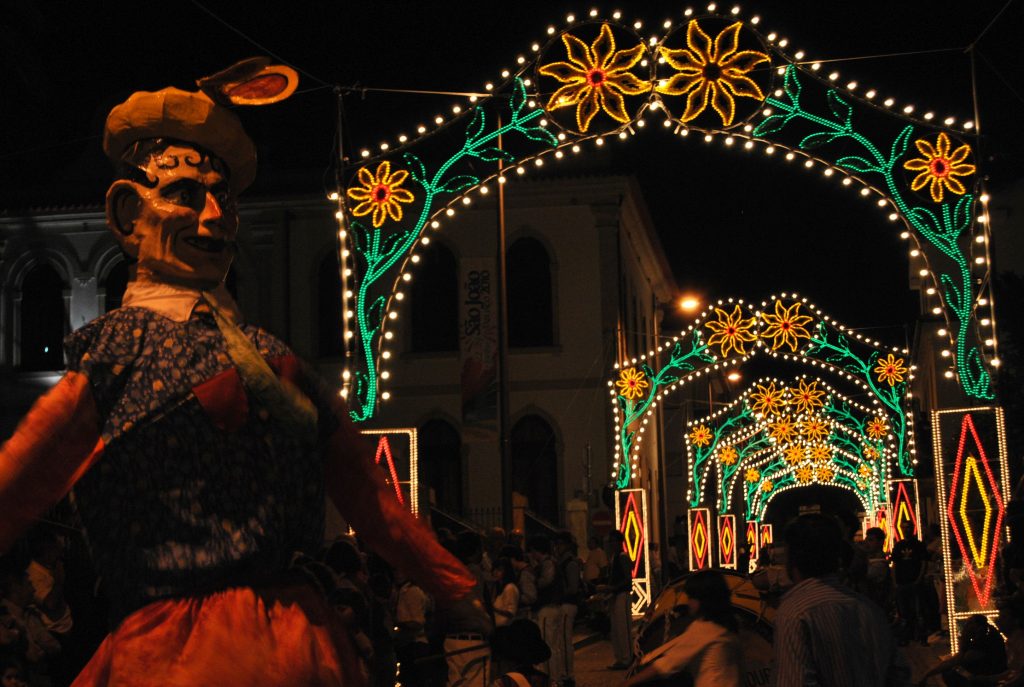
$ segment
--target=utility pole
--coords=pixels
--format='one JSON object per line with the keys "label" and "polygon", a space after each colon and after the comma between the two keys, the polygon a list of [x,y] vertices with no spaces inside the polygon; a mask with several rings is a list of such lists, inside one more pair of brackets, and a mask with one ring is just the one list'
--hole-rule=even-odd
{"label": "utility pole", "polygon": [[[507,292],[505,202],[504,184],[502,182],[504,162],[499,156],[498,163],[499,182],[498,187],[498,252],[498,291],[497,295],[498,317],[498,359],[499,415],[498,419],[499,431],[499,448],[501,472],[501,501],[503,526],[508,533],[513,529],[512,470],[509,430],[509,395]],[[502,150],[502,138],[500,133],[497,140],[497,149]],[[497,122],[499,132],[503,124],[499,114]]]}

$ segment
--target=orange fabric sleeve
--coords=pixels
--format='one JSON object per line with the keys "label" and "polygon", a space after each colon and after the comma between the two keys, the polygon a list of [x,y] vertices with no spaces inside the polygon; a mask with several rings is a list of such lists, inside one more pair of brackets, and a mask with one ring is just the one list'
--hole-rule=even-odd
{"label": "orange fabric sleeve", "polygon": [[335,407],[340,426],[329,439],[325,457],[325,476],[327,493],[341,514],[372,550],[413,579],[441,604],[448,604],[468,594],[475,584],[475,578],[451,553],[441,546],[433,532],[398,502],[393,489],[386,484],[383,472],[374,463],[373,451],[348,417],[347,410],[343,407]]}
{"label": "orange fabric sleeve", "polygon": [[0,551],[7,551],[34,519],[64,496],[102,453],[103,443],[100,437],[100,421],[86,375],[70,371],[51,389],[39,398],[8,441],[0,449],[0,511],[5,515],[0,520]]}

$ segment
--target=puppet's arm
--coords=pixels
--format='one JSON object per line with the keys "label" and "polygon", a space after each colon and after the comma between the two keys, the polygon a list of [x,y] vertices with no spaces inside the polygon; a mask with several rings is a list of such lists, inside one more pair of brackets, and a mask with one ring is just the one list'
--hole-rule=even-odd
{"label": "puppet's arm", "polygon": [[347,411],[342,408],[336,413],[341,424],[329,440],[325,460],[326,486],[328,494],[339,511],[371,548],[391,564],[407,574],[442,603],[454,601],[468,593],[476,583],[474,577],[454,556],[441,546],[433,534],[397,501],[393,489],[386,484],[383,472],[374,464],[372,451],[348,417]]}
{"label": "puppet's arm", "polygon": [[35,518],[63,497],[102,452],[99,418],[86,375],[69,371],[51,390],[39,398],[8,441],[0,449],[0,525],[0,551],[6,551]]}

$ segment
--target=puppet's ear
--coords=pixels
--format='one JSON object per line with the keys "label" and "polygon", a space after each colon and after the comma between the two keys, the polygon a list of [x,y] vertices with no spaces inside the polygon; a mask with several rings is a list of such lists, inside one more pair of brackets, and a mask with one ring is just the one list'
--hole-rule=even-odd
{"label": "puppet's ear", "polygon": [[135,224],[139,216],[141,205],[141,199],[135,186],[131,181],[119,180],[113,183],[108,190],[106,197],[106,217],[108,225],[117,240],[126,254],[137,258],[139,237],[135,229]]}
{"label": "puppet's ear", "polygon": [[214,101],[224,105],[264,105],[274,103],[285,99],[293,93],[297,87],[299,79],[295,69],[282,65],[270,64],[269,58],[257,57],[241,61],[218,73],[199,79],[196,83],[203,92]]}

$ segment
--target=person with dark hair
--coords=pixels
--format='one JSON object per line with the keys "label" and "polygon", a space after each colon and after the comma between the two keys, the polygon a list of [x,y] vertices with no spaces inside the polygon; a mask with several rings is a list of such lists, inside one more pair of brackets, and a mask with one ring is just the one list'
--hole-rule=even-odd
{"label": "person with dark hair", "polygon": [[552,652],[559,658],[551,660],[552,676],[562,687],[571,687],[575,684],[574,671],[574,653],[573,636],[575,621],[582,596],[582,575],[576,540],[570,531],[561,531],[555,534],[554,546],[557,569],[557,575],[561,588],[560,621],[562,632]]}
{"label": "person with dark hair", "polygon": [[694,687],[739,687],[741,683],[741,655],[738,637],[738,624],[732,610],[730,590],[723,575],[716,570],[703,570],[688,576],[684,583],[689,613],[692,618],[685,631],[643,658],[640,670],[625,683],[627,687],[660,680],[678,680],[679,674],[686,672],[692,679]]}
{"label": "person with dark hair", "polygon": [[842,530],[834,519],[820,514],[801,515],[784,530],[784,541],[787,551],[787,571],[795,584],[782,598],[775,620],[773,647],[773,684],[779,687],[813,684],[823,687],[877,687],[909,684],[909,671],[896,645],[885,617],[877,605],[842,585],[839,576],[844,543]]}
{"label": "person with dark hair", "polygon": [[890,603],[891,581],[888,557],[884,550],[885,532],[881,528],[871,527],[866,530],[862,546],[867,562],[867,567],[863,582],[863,593],[877,604],[884,610],[888,610]]}
{"label": "person with dark hair", "polygon": [[922,676],[919,685],[925,685],[932,676],[940,674],[947,687],[967,687],[971,685],[993,685],[1002,682],[1002,678],[1007,677],[1007,655],[1004,641],[999,632],[983,614],[976,614],[965,620],[961,628],[959,647],[957,653],[941,661]]}
{"label": "person with dark hair", "polygon": [[0,654],[0,687],[30,687],[21,661],[12,656]]}
{"label": "person with dark hair", "polygon": [[516,617],[519,611],[520,591],[517,582],[518,574],[510,558],[499,557],[492,566],[492,573],[494,577],[497,593],[493,602],[494,621],[497,628],[510,624]]}
{"label": "person with dark hair", "polygon": [[624,549],[625,536],[619,530],[612,530],[608,535],[607,540],[611,555],[611,559],[608,584],[598,586],[598,591],[611,594],[609,609],[611,625],[611,640],[615,661],[612,665],[608,666],[608,670],[625,670],[631,665],[633,658],[631,621],[632,617],[630,598],[632,589],[632,568],[629,558]]}
{"label": "person with dark hair", "polygon": [[551,650],[551,660],[545,667],[549,675],[556,679],[564,670],[564,659],[558,649],[562,644],[563,629],[561,607],[563,595],[563,586],[558,571],[558,566],[552,554],[552,541],[547,535],[536,534],[529,537],[527,541],[527,555],[536,573],[537,597],[534,611],[534,619],[541,631],[541,635]]}
{"label": "person with dark hair", "polygon": [[506,626],[498,628],[495,633],[493,644],[493,652],[500,665],[507,666],[500,676],[491,683],[491,687],[553,687],[554,683],[547,674],[537,670],[535,666],[547,662],[550,657],[550,649],[544,641],[536,624],[526,619],[519,619]]}
{"label": "person with dark hair", "polygon": [[448,671],[448,683],[453,687],[484,687],[489,681],[490,650],[487,641],[493,631],[493,622],[486,608],[484,594],[484,583],[479,566],[482,554],[482,539],[478,533],[464,530],[456,537],[455,552],[460,561],[469,569],[475,578],[476,582],[469,594],[455,603],[437,612],[438,623],[444,633],[443,645]]}
{"label": "person with dark hair", "polygon": [[923,615],[928,603],[926,596],[926,579],[928,559],[927,549],[913,532],[894,545],[891,553],[892,571],[897,609],[900,617],[900,642],[904,644],[915,639],[925,645],[928,631]]}

